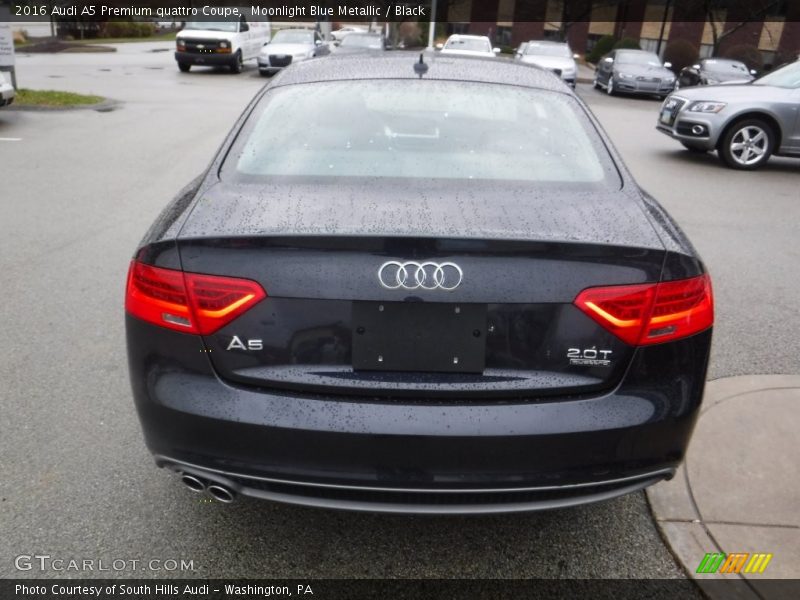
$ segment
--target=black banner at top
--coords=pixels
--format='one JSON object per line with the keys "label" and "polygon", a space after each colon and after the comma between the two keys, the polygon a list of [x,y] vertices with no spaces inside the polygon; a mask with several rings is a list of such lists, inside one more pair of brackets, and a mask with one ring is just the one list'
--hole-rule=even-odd
{"label": "black banner at top", "polygon": [[800,0],[0,0],[0,21],[16,22],[62,20],[91,21],[212,21],[245,19],[254,20],[313,22],[395,22],[410,21],[519,23],[530,22],[554,22],[625,21],[652,22],[667,19],[685,22],[703,22],[725,14],[729,21],[800,21]]}

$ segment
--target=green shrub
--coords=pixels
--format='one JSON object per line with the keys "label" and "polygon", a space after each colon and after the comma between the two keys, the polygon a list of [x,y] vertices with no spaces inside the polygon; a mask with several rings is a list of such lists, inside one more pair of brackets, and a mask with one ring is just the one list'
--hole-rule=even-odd
{"label": "green shrub", "polygon": [[742,44],[726,48],[721,54],[722,57],[743,62],[747,65],[749,69],[754,69],[760,72],[763,68],[763,56],[756,46],[749,44]]}
{"label": "green shrub", "polygon": [[149,37],[155,33],[156,27],[154,23],[144,22],[122,21],[109,21],[101,28],[100,37],[112,38]]}
{"label": "green shrub", "polygon": [[631,38],[626,37],[619,40],[613,45],[613,49],[641,49],[640,45],[638,40]]}
{"label": "green shrub", "polygon": [[615,37],[607,34],[599,39],[590,53],[586,56],[586,60],[592,63],[596,63],[604,56],[613,49],[617,41]]}
{"label": "green shrub", "polygon": [[684,39],[677,39],[672,41],[666,46],[664,56],[664,61],[672,63],[672,69],[675,73],[679,73],[682,69],[693,64],[698,60],[699,52],[698,47]]}

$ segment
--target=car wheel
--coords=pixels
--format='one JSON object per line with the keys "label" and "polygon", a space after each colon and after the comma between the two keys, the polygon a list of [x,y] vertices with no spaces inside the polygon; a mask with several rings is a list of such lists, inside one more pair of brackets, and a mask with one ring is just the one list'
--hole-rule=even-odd
{"label": "car wheel", "polygon": [[606,91],[609,96],[614,96],[615,92],[613,84],[613,78],[609,77],[606,87]]}
{"label": "car wheel", "polygon": [[600,89],[600,85],[598,81],[597,77],[596,75],[593,81],[593,88],[596,89]]}
{"label": "car wheel", "polygon": [[705,154],[709,151],[708,150],[702,147],[689,144],[683,143],[684,148],[689,151],[693,153],[701,154]]}
{"label": "car wheel", "polygon": [[773,151],[775,136],[771,127],[765,122],[759,119],[749,119],[741,121],[730,126],[721,139],[718,149],[720,157],[724,164],[734,169],[747,170],[756,169],[766,163]]}
{"label": "car wheel", "polygon": [[237,74],[242,72],[243,68],[243,61],[241,51],[237,51],[236,56],[235,54],[234,61],[230,67],[232,73]]}
{"label": "car wheel", "polygon": [[190,71],[191,67],[191,65],[186,63],[178,63],[178,67],[180,71],[181,72],[185,73]]}

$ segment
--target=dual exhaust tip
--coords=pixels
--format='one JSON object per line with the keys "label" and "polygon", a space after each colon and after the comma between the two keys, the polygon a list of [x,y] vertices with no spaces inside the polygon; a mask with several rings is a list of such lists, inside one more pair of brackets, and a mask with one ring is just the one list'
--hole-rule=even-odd
{"label": "dual exhaust tip", "polygon": [[236,494],[233,490],[222,484],[210,482],[196,476],[184,472],[181,476],[181,481],[187,488],[196,493],[202,493],[207,492],[211,497],[220,502],[225,503],[231,503],[236,499]]}

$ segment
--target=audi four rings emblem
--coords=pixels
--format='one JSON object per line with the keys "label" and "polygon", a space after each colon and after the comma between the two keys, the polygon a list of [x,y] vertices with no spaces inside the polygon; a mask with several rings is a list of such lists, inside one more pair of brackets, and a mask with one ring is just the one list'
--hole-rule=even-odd
{"label": "audi four rings emblem", "polygon": [[419,289],[452,291],[459,286],[463,278],[463,271],[457,264],[450,262],[439,263],[431,262],[418,262],[410,261],[406,262],[388,261],[381,265],[378,271],[378,278],[382,286],[387,289],[397,289],[401,288],[409,290]]}

